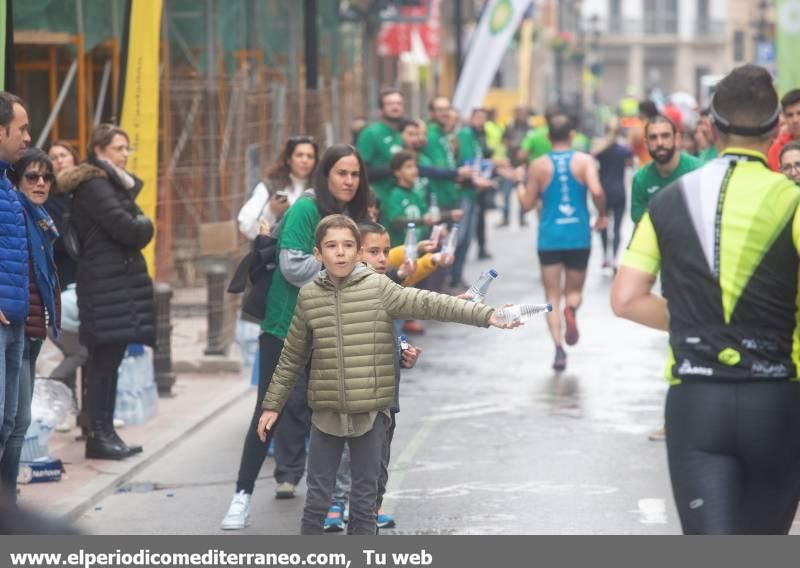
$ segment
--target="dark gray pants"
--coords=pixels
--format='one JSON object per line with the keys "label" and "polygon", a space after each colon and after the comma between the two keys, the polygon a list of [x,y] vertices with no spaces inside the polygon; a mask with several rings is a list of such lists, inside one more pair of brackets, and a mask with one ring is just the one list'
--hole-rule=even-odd
{"label": "dark gray pants", "polygon": [[306,500],[301,527],[301,535],[323,535],[323,525],[335,486],[337,472],[345,443],[349,446],[351,458],[352,484],[350,496],[350,514],[347,534],[364,535],[376,535],[376,504],[386,433],[390,422],[388,417],[379,413],[371,430],[361,437],[349,438],[327,435],[312,426],[307,476],[307,489]]}

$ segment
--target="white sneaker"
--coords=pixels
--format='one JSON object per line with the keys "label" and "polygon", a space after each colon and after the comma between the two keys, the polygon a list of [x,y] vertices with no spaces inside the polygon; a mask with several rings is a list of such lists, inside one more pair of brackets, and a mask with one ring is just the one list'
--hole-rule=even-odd
{"label": "white sneaker", "polygon": [[246,527],[249,521],[251,496],[243,490],[234,495],[228,510],[221,524],[222,530],[240,530]]}

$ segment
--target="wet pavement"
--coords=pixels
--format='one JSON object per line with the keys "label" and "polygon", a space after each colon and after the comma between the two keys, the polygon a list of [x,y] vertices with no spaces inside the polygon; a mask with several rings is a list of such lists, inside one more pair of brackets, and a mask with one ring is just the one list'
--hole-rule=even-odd
{"label": "wet pavement", "polygon": [[[666,383],[662,378],[667,336],[614,318],[609,307],[610,276],[602,274],[598,238],[591,261],[584,303],[578,313],[581,341],[568,351],[568,370],[557,375],[550,369],[554,351],[543,317],[515,331],[486,330],[448,324],[429,323],[424,335],[411,340],[425,349],[416,369],[404,373],[386,510],[397,518],[397,528],[384,534],[677,534],[681,530],[671,496],[664,443],[648,441],[647,434],[661,426]],[[122,491],[105,499],[80,519],[84,531],[100,533],[216,534],[234,489],[243,435],[255,402],[253,393],[195,431],[169,453],[139,473]],[[508,302],[542,302],[544,298],[535,251],[534,226],[490,232],[490,249],[496,259],[467,265],[469,279],[492,266],[501,273],[486,302],[497,305]],[[302,483],[296,500],[280,501],[273,499],[272,460],[267,461],[256,489],[248,534],[296,534],[303,505]]]}

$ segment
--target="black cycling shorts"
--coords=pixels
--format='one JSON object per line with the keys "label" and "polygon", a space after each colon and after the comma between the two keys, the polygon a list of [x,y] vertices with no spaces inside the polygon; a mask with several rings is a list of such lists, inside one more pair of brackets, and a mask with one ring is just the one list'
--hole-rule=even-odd
{"label": "black cycling shorts", "polygon": [[671,387],[667,397],[665,426],[670,475],[675,499],[684,534],[787,534],[793,522],[800,494],[800,383],[787,381],[773,382],[766,381],[738,382],[686,381],[682,384]]}
{"label": "black cycling shorts", "polygon": [[591,249],[585,249],[551,250],[539,250],[538,255],[541,266],[549,266],[559,264],[565,265],[566,269],[584,271],[587,269]]}

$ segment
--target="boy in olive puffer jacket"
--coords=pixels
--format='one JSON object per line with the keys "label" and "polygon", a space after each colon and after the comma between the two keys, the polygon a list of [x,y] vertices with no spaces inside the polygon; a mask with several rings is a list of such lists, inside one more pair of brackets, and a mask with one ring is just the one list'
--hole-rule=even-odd
{"label": "boy in olive puffer jacket", "polygon": [[292,323],[277,367],[263,402],[264,411],[258,425],[258,434],[263,439],[274,424],[301,371],[311,357],[308,394],[312,415],[312,430],[307,472],[308,489],[300,534],[321,534],[344,444],[348,444],[351,454],[352,483],[348,532],[352,534],[375,534],[377,483],[381,468],[382,448],[390,419],[389,408],[395,393],[395,357],[393,321],[397,319],[427,319],[486,327],[513,327],[497,323],[491,307],[427,291],[401,287],[357,261],[361,235],[352,220],[342,214],[324,218],[317,227],[315,255],[325,268],[314,281],[301,289]]}

